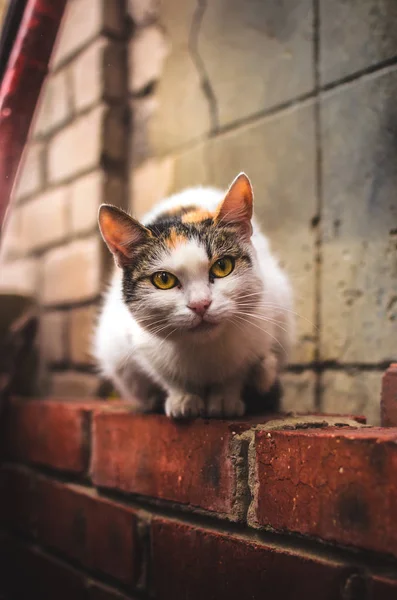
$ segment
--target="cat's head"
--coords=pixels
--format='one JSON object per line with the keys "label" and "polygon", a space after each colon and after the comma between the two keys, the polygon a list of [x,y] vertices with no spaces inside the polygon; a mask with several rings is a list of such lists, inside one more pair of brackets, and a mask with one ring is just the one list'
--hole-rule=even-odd
{"label": "cat's head", "polygon": [[251,184],[247,176],[242,172],[233,182],[226,194],[213,213],[205,211],[195,206],[175,208],[170,212],[161,214],[146,227],[118,208],[108,205],[101,205],[99,213],[99,224],[102,235],[117,264],[123,271],[123,299],[134,317],[143,327],[161,337],[172,336],[189,336],[193,341],[217,335],[228,323],[233,323],[238,328],[241,323],[241,311],[246,313],[259,301],[261,282],[257,271],[255,254],[251,242],[252,229],[253,195]]}

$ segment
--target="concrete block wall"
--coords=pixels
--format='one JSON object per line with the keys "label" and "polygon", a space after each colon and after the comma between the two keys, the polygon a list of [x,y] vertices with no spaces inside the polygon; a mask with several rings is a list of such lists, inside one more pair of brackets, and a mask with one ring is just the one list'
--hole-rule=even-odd
{"label": "concrete block wall", "polygon": [[286,381],[285,408],[350,412],[364,412],[372,423],[379,422],[379,393],[382,369],[397,356],[396,290],[397,286],[397,171],[396,162],[397,106],[395,102],[397,79],[397,6],[394,0],[349,2],[342,0],[292,0],[288,2],[245,0],[169,0],[165,2],[131,0],[128,7],[138,29],[130,42],[129,85],[134,127],[130,160],[130,205],[137,217],[165,195],[191,185],[206,184],[225,187],[239,171],[245,170],[254,183],[257,215],[295,286],[298,329],[298,343]]}
{"label": "concrete block wall", "polygon": [[382,368],[397,357],[396,283],[397,277],[397,206],[394,198],[397,182],[395,154],[397,62],[397,9],[394,1],[292,0],[288,2],[244,0],[70,0],[55,55],[26,153],[1,251],[0,287],[35,294],[41,308],[41,355],[52,376],[43,379],[43,391],[59,394],[93,394],[98,386],[89,355],[89,339],[98,299],[110,265],[96,228],[96,210],[102,200],[130,208],[138,216],[166,195],[193,184],[227,186],[238,171],[245,170],[254,182],[257,215],[295,286],[299,341],[285,383],[285,410],[317,410],[365,413],[372,423],[379,422],[379,393]]}
{"label": "concrete block wall", "polygon": [[44,86],[17,183],[1,247],[0,274],[0,291],[19,291],[36,297],[40,310],[40,334],[39,345],[43,368],[41,391],[61,395],[92,395],[98,390],[98,378],[93,374],[90,341],[97,305],[110,263],[98,236],[97,215],[99,204],[106,201],[122,206],[127,206],[126,166],[128,113],[127,80],[127,49],[128,21],[124,2],[109,0],[69,0],[52,60],[51,71]]}

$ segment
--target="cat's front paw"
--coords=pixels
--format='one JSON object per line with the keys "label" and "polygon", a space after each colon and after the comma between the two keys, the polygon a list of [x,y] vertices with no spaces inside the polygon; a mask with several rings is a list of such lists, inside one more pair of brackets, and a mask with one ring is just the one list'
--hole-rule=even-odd
{"label": "cat's front paw", "polygon": [[168,395],[165,405],[166,416],[177,419],[188,418],[193,418],[205,415],[205,404],[201,397],[197,395],[185,393],[173,392]]}
{"label": "cat's front paw", "polygon": [[267,357],[262,360],[257,369],[255,375],[255,385],[258,391],[258,392],[265,393],[270,391],[274,384],[277,378],[279,368],[277,356],[271,352]]}
{"label": "cat's front paw", "polygon": [[238,394],[229,394],[226,392],[217,392],[209,395],[207,403],[207,415],[211,417],[225,417],[223,418],[240,417],[245,413],[245,405]]}

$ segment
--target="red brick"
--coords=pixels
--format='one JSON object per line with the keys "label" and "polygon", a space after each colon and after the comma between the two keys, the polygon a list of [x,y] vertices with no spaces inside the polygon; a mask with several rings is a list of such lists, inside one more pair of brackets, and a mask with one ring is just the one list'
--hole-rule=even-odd
{"label": "red brick", "polygon": [[87,489],[80,486],[62,484],[40,477],[37,481],[37,500],[35,508],[37,527],[37,540],[44,545],[55,548],[67,556],[77,561],[87,568],[104,573],[127,584],[135,584],[139,577],[140,568],[139,541],[137,531],[137,516],[134,510],[114,502],[98,497],[96,491]]}
{"label": "red brick", "polygon": [[[24,462],[40,464],[52,468],[77,473],[83,473],[88,465],[89,424],[90,414],[94,411],[109,410],[109,403],[97,400],[83,402],[75,401],[31,400],[29,401],[14,401],[10,405],[5,425],[5,454],[9,459]],[[117,403],[115,409],[121,404]]]}
{"label": "red brick", "polygon": [[87,600],[86,593],[87,593],[85,579],[82,575],[60,562],[24,544],[17,542],[11,538],[4,537],[0,542],[0,590],[5,592],[11,598],[19,600],[31,600],[35,599],[46,600]]}
{"label": "red brick", "polygon": [[343,544],[356,546],[379,552],[397,554],[397,429],[364,428],[347,430],[334,429],[256,432],[256,456],[257,484],[253,505],[250,511],[251,518],[262,526],[314,536]]}
{"label": "red brick", "polygon": [[101,585],[94,584],[89,586],[88,592],[88,596],[87,600],[128,600],[127,597],[112,589],[108,587],[105,587]]}
{"label": "red brick", "polygon": [[7,438],[6,453],[12,459],[24,462],[37,463],[57,469],[80,473],[86,469],[88,452],[87,441],[88,411],[84,408],[79,408],[71,403],[70,404],[47,401],[23,401],[12,403],[7,420]]}
{"label": "red brick", "polygon": [[234,466],[237,443],[231,450],[231,442],[236,439],[234,434],[241,434],[255,424],[278,420],[283,425],[283,414],[249,418],[243,421],[198,420],[187,422],[176,422],[159,415],[98,414],[94,418],[91,474],[95,485],[193,506],[235,518],[239,517],[240,504],[236,494],[236,475]]}
{"label": "red brick", "polygon": [[397,579],[392,579],[387,577],[377,576],[373,576],[372,581],[371,597],[374,600],[396,600],[397,596]]}
{"label": "red brick", "polygon": [[32,511],[32,500],[35,494],[33,479],[30,472],[24,469],[18,469],[8,466],[3,466],[0,471],[0,524],[7,527],[27,533],[33,532],[34,523]]}
{"label": "red brick", "polygon": [[243,429],[246,425],[214,420],[210,421],[197,420],[193,422],[176,423],[162,416],[152,415],[130,415],[104,414],[95,416],[93,429],[92,478],[96,485],[195,506],[212,511],[231,514],[233,510],[234,496],[236,481],[229,446],[235,432]]}
{"label": "red brick", "polygon": [[154,584],[154,594],[157,600],[203,600],[218,600],[223,597],[229,600],[276,598],[289,600],[337,600],[351,570],[341,564],[306,554],[300,554],[237,537],[170,521],[156,519],[153,523],[152,534],[152,573]]}
{"label": "red brick", "polygon": [[393,363],[386,371],[383,377],[382,381],[381,404],[381,420],[382,426],[393,427],[397,427],[397,363]]}

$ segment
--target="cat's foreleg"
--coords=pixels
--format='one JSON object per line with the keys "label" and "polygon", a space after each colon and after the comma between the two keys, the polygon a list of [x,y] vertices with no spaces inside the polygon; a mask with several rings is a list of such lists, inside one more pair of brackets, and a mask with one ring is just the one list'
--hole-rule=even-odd
{"label": "cat's foreleg", "polygon": [[259,360],[253,371],[253,382],[256,388],[259,393],[268,393],[275,383],[280,370],[280,365],[279,358],[276,353],[270,351],[265,357]]}
{"label": "cat's foreleg", "polygon": [[242,399],[242,394],[243,382],[239,379],[235,379],[224,383],[226,384],[214,386],[214,387],[210,392],[207,399],[207,408],[206,412],[209,417],[224,417],[229,418],[242,416],[245,411],[245,405]]}
{"label": "cat's foreleg", "polygon": [[130,363],[125,366],[119,367],[114,374],[112,378],[114,385],[124,399],[131,403],[131,407],[138,412],[149,412],[153,411],[158,403],[163,391],[151,380],[133,363]]}

